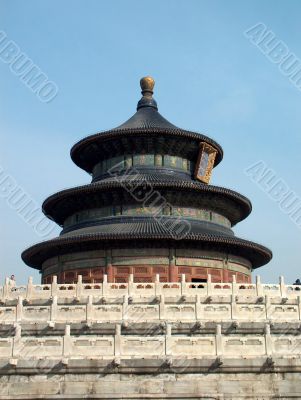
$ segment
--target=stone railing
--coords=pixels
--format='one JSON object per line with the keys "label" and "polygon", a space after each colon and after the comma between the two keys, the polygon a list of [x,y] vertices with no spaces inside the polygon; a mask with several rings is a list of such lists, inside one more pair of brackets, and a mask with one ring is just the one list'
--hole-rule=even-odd
{"label": "stone railing", "polygon": [[16,323],[14,333],[8,336],[0,336],[0,359],[8,359],[10,364],[17,364],[19,359],[40,360],[60,359],[67,363],[69,358],[100,359],[109,360],[115,357],[128,358],[135,358],[139,357],[161,359],[168,357],[176,359],[199,359],[218,356],[236,358],[273,356],[282,357],[292,357],[300,359],[301,339],[299,326],[286,324],[275,330],[273,325],[264,323],[254,328],[250,323],[245,326],[235,326],[218,323],[209,328],[194,325],[183,327],[167,324],[163,327],[154,325],[145,335],[138,331],[125,332],[124,324],[117,324],[103,328],[96,328],[91,325],[83,332],[83,326],[77,326],[77,332],[68,324],[56,330],[54,326],[50,326],[48,330],[43,326],[36,325],[35,334],[25,327],[24,332],[20,325]]}
{"label": "stone railing", "polygon": [[285,322],[301,320],[301,291],[299,286],[285,285],[281,277],[279,285],[262,285],[258,277],[256,284],[243,285],[235,283],[210,283],[204,284],[186,283],[183,276],[181,283],[162,283],[158,281],[153,283],[135,283],[131,281],[126,284],[119,284],[107,283],[91,285],[83,284],[80,278],[78,284],[64,285],[58,285],[55,280],[51,285],[33,285],[31,278],[27,286],[15,287],[8,283],[1,289],[0,306],[0,322],[6,324],[15,322],[30,323],[65,323],[69,322],[76,323],[84,321],[88,323],[103,322],[117,322],[128,321],[132,323],[150,321],[165,321],[169,322],[184,321],[225,321],[229,320],[242,321],[280,321]]}
{"label": "stone railing", "polygon": [[108,283],[106,274],[103,283],[93,284],[87,284],[82,282],[82,277],[78,276],[78,282],[74,284],[57,284],[55,276],[52,284],[36,285],[33,284],[32,278],[29,278],[28,284],[23,286],[16,286],[7,278],[4,286],[0,287],[0,300],[16,299],[21,296],[25,300],[42,299],[47,299],[54,296],[61,298],[72,298],[92,295],[97,296],[113,297],[126,295],[131,296],[155,296],[159,295],[170,296],[197,295],[206,296],[218,296],[233,295],[246,297],[253,296],[262,296],[288,298],[296,298],[301,295],[301,286],[289,285],[285,285],[283,277],[280,277],[279,284],[265,284],[261,283],[260,277],[256,277],[256,284],[242,283],[236,283],[235,280],[231,283],[215,283],[211,282],[211,278],[208,274],[208,282],[204,283],[193,283],[185,281],[185,275],[182,275],[181,282],[175,283],[167,283],[159,281],[159,275],[156,276],[156,281],[152,283],[133,283],[133,275],[129,275],[129,283]]}
{"label": "stone railing", "polygon": [[[31,278],[26,286],[14,286],[8,279],[1,289],[0,306],[0,365],[6,368],[35,368],[45,359],[42,369],[46,371],[61,365],[77,368],[78,359],[90,364],[86,366],[90,372],[94,362],[103,362],[99,368],[105,373],[112,368],[135,368],[140,371],[143,363],[146,372],[151,368],[163,368],[174,366],[178,372],[194,367],[193,371],[199,371],[200,365],[194,360],[204,360],[207,369],[224,364],[226,368],[241,368],[245,362],[247,370],[251,359],[256,363],[258,371],[285,360],[295,359],[301,372],[301,287],[284,284],[283,277],[278,285],[265,285],[257,277],[256,284],[218,283],[209,282],[205,283],[187,283],[183,275],[180,283],[161,283],[158,278],[155,283],[134,283],[131,276],[128,284],[113,284],[106,281],[102,284],[84,284],[81,279],[75,284],[58,285],[55,279],[51,285],[34,285]],[[240,360],[227,366],[225,359]]]}
{"label": "stone railing", "polygon": [[300,297],[293,299],[272,298],[268,297],[262,298],[239,297],[229,296],[222,297],[178,296],[161,296],[130,297],[126,295],[115,299],[97,298],[90,295],[86,298],[75,298],[69,301],[61,301],[69,299],[59,299],[55,296],[48,300],[37,300],[29,301],[20,297],[14,301],[7,301],[0,306],[0,323],[26,322],[30,323],[41,322],[47,323],[50,321],[63,323],[70,322],[74,323],[83,321],[92,322],[105,322],[128,321],[133,322],[142,321],[194,321],[198,320],[217,321],[235,320],[240,321],[263,321],[267,320],[278,321],[301,321],[301,304]]}

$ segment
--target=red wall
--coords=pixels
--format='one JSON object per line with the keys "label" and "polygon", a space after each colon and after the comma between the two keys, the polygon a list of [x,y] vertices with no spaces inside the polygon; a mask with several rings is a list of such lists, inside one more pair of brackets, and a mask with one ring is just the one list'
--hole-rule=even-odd
{"label": "red wall", "polygon": [[[84,283],[101,283],[103,280],[103,276],[106,272],[109,282],[127,282],[129,274],[133,274],[134,278],[134,282],[154,282],[156,274],[160,274],[160,281],[165,282],[171,282],[180,281],[181,277],[181,274],[185,274],[187,283],[195,279],[207,279],[207,275],[211,273],[211,278],[212,282],[231,282],[234,274],[238,283],[251,283],[251,276],[249,275],[224,269],[217,269],[201,267],[181,266],[176,266],[158,265],[154,266],[144,265],[139,266],[126,266],[128,267],[115,266],[92,268],[78,269],[62,272],[58,274],[58,283],[76,283],[78,275],[82,275]],[[43,283],[52,283],[52,274],[43,279]]]}

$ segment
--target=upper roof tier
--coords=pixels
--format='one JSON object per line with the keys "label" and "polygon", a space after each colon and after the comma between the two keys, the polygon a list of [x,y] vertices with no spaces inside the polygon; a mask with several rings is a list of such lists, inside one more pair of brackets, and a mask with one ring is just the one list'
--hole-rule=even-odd
{"label": "upper roof tier", "polygon": [[141,78],[140,84],[142,91],[142,96],[137,105],[137,111],[132,117],[122,124],[114,129],[94,134],[83,139],[74,145],[71,150],[71,157],[75,164],[90,173],[92,172],[94,166],[101,160],[109,157],[115,155],[127,154],[129,152],[137,153],[142,152],[157,154],[168,154],[181,156],[193,159],[197,158],[200,143],[205,142],[212,146],[217,152],[214,165],[215,167],[222,159],[223,155],[223,151],[220,145],[213,140],[202,134],[182,129],[169,122],[158,111],[157,103],[153,97],[154,80],[150,77]]}

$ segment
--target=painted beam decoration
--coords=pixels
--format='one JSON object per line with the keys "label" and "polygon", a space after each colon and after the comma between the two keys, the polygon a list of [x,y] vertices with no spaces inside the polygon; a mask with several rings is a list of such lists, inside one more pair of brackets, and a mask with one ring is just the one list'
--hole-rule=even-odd
{"label": "painted beam decoration", "polygon": [[216,149],[207,143],[203,142],[200,143],[200,148],[195,170],[195,179],[197,179],[207,184],[209,183],[211,177],[212,171],[217,153]]}

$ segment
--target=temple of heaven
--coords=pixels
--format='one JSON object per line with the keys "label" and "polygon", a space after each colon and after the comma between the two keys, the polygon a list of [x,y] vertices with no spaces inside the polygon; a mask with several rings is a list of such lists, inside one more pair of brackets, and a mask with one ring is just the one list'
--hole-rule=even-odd
{"label": "temple of heaven", "polygon": [[235,278],[238,283],[251,282],[251,271],[269,262],[272,256],[271,251],[261,245],[235,237],[232,228],[251,213],[251,203],[247,198],[234,191],[209,184],[213,168],[221,162],[223,155],[221,146],[210,138],[199,133],[178,128],[163,117],[158,111],[157,104],[153,97],[154,80],[150,77],[141,78],[142,97],[138,102],[137,111],[130,119],[116,128],[89,136],[76,143],[70,151],[73,162],[93,177],[90,184],[61,191],[47,198],[42,206],[44,214],[63,228],[59,237],[35,245],[23,251],[22,258],[26,264],[41,271],[43,283],[50,283],[55,275],[59,283],[74,283],[81,274],[84,283],[101,283],[105,274],[109,282],[121,283],[128,281],[129,274],[133,275],[134,282],[152,282],[159,278],[163,282],[177,282],[184,273],[188,282],[206,282],[209,274],[213,282],[232,282]]}

